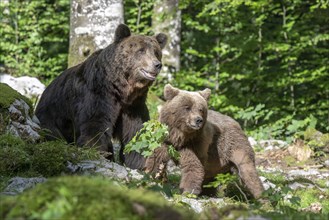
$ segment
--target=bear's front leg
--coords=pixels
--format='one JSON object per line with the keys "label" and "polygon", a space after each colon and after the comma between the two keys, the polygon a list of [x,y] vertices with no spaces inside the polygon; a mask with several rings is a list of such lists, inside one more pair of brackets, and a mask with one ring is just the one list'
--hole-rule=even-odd
{"label": "bear's front leg", "polygon": [[180,184],[180,188],[183,193],[189,193],[193,194],[198,195],[201,193],[202,187],[202,183],[204,179],[205,175],[205,171],[203,166],[201,162],[193,151],[187,148],[184,148],[179,151],[180,155],[179,163],[181,168],[182,177],[181,178]]}
{"label": "bear's front leg", "polygon": [[82,146],[97,147],[99,150],[111,154],[106,158],[112,160],[113,158],[113,147],[111,139],[111,135],[112,131],[110,131],[110,128],[103,128],[102,130],[103,125],[98,123],[93,122],[89,122],[81,125],[80,130],[80,136],[78,137],[77,144],[78,146]]}
{"label": "bear's front leg", "polygon": [[132,107],[126,108],[123,111],[121,117],[117,123],[114,136],[121,141],[121,159],[125,164],[129,168],[142,170],[145,164],[145,158],[139,153],[134,151],[129,153],[127,153],[123,156],[124,147],[136,134],[143,126],[143,123],[149,120],[149,113],[146,105],[144,101],[140,102],[141,103],[135,102]]}
{"label": "bear's front leg", "polygon": [[160,179],[166,178],[166,170],[167,164],[170,159],[170,157],[168,153],[168,146],[164,144],[161,144],[163,145],[155,149],[153,154],[149,157],[146,160],[144,169],[146,173],[151,173],[155,178]]}

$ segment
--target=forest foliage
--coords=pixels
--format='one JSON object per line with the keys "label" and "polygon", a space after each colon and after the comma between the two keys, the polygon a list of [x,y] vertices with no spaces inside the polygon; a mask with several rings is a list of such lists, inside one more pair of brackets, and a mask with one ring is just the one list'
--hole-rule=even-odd
{"label": "forest foliage", "polygon": [[[312,127],[324,132],[329,132],[329,13],[329,0],[295,0],[291,1],[277,0],[262,0],[258,1],[246,0],[180,0],[180,7],[182,14],[181,47],[181,70],[175,74],[172,84],[182,89],[199,90],[207,87],[212,89],[210,107],[236,118],[250,135],[260,138],[290,138],[301,130]],[[67,57],[69,41],[69,21],[70,5],[69,0],[30,0],[26,1],[18,0],[6,4],[0,1],[0,72],[5,72],[16,76],[25,75],[35,76],[48,83],[67,67]],[[124,0],[125,21],[135,33],[152,34],[152,7],[155,0]],[[159,79],[151,90],[161,96],[165,79]]]}

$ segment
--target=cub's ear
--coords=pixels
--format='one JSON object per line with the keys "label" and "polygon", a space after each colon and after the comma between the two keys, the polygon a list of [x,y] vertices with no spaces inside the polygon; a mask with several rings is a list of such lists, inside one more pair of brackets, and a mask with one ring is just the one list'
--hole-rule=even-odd
{"label": "cub's ear", "polygon": [[164,97],[166,101],[172,100],[179,92],[179,89],[173,87],[169,84],[166,84],[164,88]]}
{"label": "cub's ear", "polygon": [[207,89],[204,90],[199,92],[200,95],[204,98],[205,98],[206,101],[208,101],[211,93],[211,90],[207,88]]}
{"label": "cub's ear", "polygon": [[160,33],[155,36],[155,37],[159,44],[162,50],[164,48],[167,42],[167,36],[165,34],[161,33]]}
{"label": "cub's ear", "polygon": [[125,38],[130,36],[131,34],[129,27],[124,24],[119,24],[115,31],[114,43],[115,42],[117,43],[123,40]]}

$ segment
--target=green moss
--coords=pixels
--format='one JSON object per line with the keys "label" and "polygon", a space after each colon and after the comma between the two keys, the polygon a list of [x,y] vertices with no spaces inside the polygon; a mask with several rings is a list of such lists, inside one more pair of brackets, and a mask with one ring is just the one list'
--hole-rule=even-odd
{"label": "green moss", "polygon": [[25,150],[25,143],[19,138],[9,134],[5,134],[0,136],[0,175],[5,176],[10,176],[13,174],[27,170],[30,168],[31,160],[28,154]]}
{"label": "green moss", "polygon": [[24,142],[19,138],[9,134],[0,135],[0,175],[7,176],[13,176],[19,174],[25,177],[24,173],[28,174],[32,173],[45,176],[46,177],[58,175],[66,171],[67,162],[69,161],[74,164],[82,160],[99,159],[100,157],[99,153],[96,149],[90,148],[80,148],[67,144],[63,141],[52,141],[35,144]]}
{"label": "green moss", "polygon": [[63,141],[48,141],[50,142],[45,142],[34,145],[28,145],[27,148],[28,151],[31,156],[32,166],[34,170],[46,177],[58,175],[66,171],[67,162],[69,161],[74,164],[82,160],[91,159],[99,159],[99,153],[94,149],[90,148],[86,148],[82,149],[75,146],[68,145]]}
{"label": "green moss", "polygon": [[50,180],[45,183],[39,185],[35,188],[20,195],[14,201],[12,199],[1,201],[1,216],[5,219],[21,218],[50,219],[118,219],[122,218],[127,219],[196,219],[192,212],[182,208],[177,209],[169,205],[161,195],[140,189],[134,190],[120,187],[102,178],[96,177],[96,178],[72,176],[74,177],[62,177]]}
{"label": "green moss", "polygon": [[263,176],[269,180],[271,182],[277,185],[282,185],[286,183],[287,182],[286,178],[283,173],[279,172],[263,172],[259,171],[259,175],[262,176]]}
{"label": "green moss", "polygon": [[252,215],[253,214],[249,211],[247,206],[243,204],[230,204],[221,208],[211,207],[201,213],[201,215],[200,219],[218,219],[227,220],[244,219]]}
{"label": "green moss", "polygon": [[0,89],[1,93],[0,100],[0,107],[4,108],[8,108],[12,102],[13,103],[15,100],[16,99],[21,99],[25,101],[30,107],[31,110],[32,108],[32,104],[30,100],[26,97],[22,95],[12,88],[6,84],[2,83],[0,83]]}
{"label": "green moss", "polygon": [[327,220],[329,216],[328,214],[324,214],[308,212],[302,212],[297,209],[292,208],[287,206],[283,207],[280,208],[282,209],[275,211],[271,212],[263,211],[260,215],[268,219],[275,220],[283,220],[281,219],[288,220],[297,220],[295,219],[304,220]]}
{"label": "green moss", "polygon": [[323,213],[329,214],[329,190],[327,189],[326,191],[322,192],[319,190],[315,188],[311,188],[313,189],[301,189],[296,191],[296,195],[300,197],[301,198],[300,207],[302,208],[309,207],[312,203],[316,203],[316,202],[321,204],[323,209],[322,212]]}
{"label": "green moss", "polygon": [[288,155],[289,156],[285,156],[283,159],[283,160],[287,165],[288,166],[292,166],[296,165],[298,161],[292,156]]}

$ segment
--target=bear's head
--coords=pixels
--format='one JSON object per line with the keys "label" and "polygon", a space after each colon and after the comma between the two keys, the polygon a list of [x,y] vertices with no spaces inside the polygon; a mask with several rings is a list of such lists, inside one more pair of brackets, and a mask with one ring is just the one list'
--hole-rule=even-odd
{"label": "bear's head", "polygon": [[187,91],[178,89],[173,87],[169,84],[167,84],[164,89],[164,97],[166,101],[160,112],[160,121],[163,123],[168,125],[170,129],[175,128],[179,130],[184,133],[192,133],[202,129],[204,125],[207,120],[207,112],[208,108],[207,101],[209,98],[211,92],[209,88],[202,91],[192,92]]}
{"label": "bear's head", "polygon": [[120,24],[117,28],[115,32],[114,43],[117,44],[116,51],[116,60],[122,65],[121,67],[126,75],[126,79],[134,84],[138,83],[142,85],[139,86],[147,85],[151,84],[156,78],[160,71],[162,66],[161,60],[162,56],[162,50],[166,44],[167,40],[167,36],[165,34],[161,33],[154,36],[134,35],[131,35],[130,29],[124,24]]}

